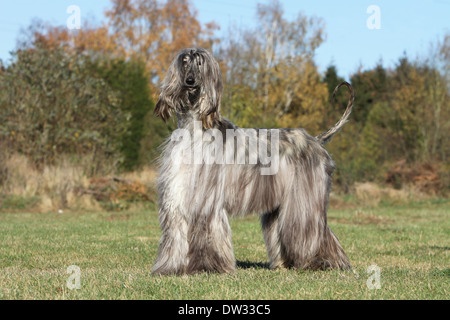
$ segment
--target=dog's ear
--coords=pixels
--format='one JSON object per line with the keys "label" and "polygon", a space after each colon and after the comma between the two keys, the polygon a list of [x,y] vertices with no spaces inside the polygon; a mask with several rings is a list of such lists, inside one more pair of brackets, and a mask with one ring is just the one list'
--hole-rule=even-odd
{"label": "dog's ear", "polygon": [[159,117],[164,121],[167,121],[170,117],[173,110],[176,110],[176,102],[178,99],[179,93],[181,89],[180,82],[181,82],[179,72],[178,73],[180,56],[172,62],[167,71],[166,77],[164,79],[162,83],[161,92],[158,100],[154,110],[154,114]]}
{"label": "dog's ear", "polygon": [[211,129],[215,126],[213,125],[218,122],[221,118],[219,113],[217,112],[215,112],[208,115],[202,116],[201,121],[202,119],[202,124],[205,129]]}
{"label": "dog's ear", "polygon": [[161,95],[156,105],[154,110],[154,114],[159,117],[165,122],[170,118],[171,114],[171,108],[167,102]]}
{"label": "dog's ear", "polygon": [[220,107],[223,88],[221,71],[219,65],[215,59],[208,53],[205,58],[203,66],[203,73],[205,76],[203,80],[203,100],[200,105],[203,125],[207,129],[211,129],[216,121],[221,119],[220,111]]}

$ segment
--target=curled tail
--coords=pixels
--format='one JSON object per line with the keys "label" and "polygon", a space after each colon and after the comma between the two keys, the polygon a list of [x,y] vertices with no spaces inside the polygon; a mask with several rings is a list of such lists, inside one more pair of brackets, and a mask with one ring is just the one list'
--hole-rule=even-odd
{"label": "curled tail", "polygon": [[340,83],[335,89],[333,93],[333,102],[335,97],[336,93],[341,86],[345,85],[350,91],[350,96],[347,107],[343,115],[339,121],[331,128],[327,131],[317,136],[316,137],[322,145],[324,145],[328,143],[331,139],[344,125],[348,120],[348,118],[351,112],[353,107],[354,97],[355,97],[353,88],[349,83],[344,81],[344,82]]}

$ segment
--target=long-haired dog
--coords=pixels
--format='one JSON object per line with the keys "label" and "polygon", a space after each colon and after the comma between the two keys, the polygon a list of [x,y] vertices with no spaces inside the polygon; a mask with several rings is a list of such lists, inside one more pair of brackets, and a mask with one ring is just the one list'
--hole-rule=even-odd
{"label": "long-haired dog", "polygon": [[[233,273],[236,267],[228,216],[261,213],[262,228],[271,268],[290,267],[304,269],[351,268],[350,263],[338,240],[327,224],[327,209],[333,171],[336,166],[323,146],[345,124],[352,108],[354,96],[352,87],[346,81],[338,86],[345,85],[350,89],[351,95],[346,111],[339,122],[329,130],[316,137],[310,136],[303,128],[262,130],[238,128],[220,114],[220,104],[222,92],[222,78],[218,63],[205,49],[190,48],[181,51],[169,67],[154,113],[165,121],[175,112],[179,125],[165,144],[161,158],[158,183],[159,197],[159,218],[162,231],[157,258],[153,268],[153,274],[189,274],[205,271],[210,272]],[[264,154],[267,150],[271,151],[272,164],[262,159],[255,159],[254,154]],[[277,167],[269,171],[271,164]]]}

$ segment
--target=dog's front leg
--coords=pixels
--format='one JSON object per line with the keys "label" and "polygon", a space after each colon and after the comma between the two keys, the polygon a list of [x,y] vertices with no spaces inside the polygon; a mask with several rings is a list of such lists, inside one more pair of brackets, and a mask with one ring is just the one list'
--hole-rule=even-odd
{"label": "dog's front leg", "polygon": [[170,210],[164,207],[159,210],[159,216],[162,233],[159,245],[158,253],[152,272],[154,274],[168,275],[173,274],[185,274],[188,263],[188,249],[189,249],[187,237],[188,231],[188,223],[184,214],[179,210]]}
{"label": "dog's front leg", "polygon": [[236,265],[232,244],[231,229],[229,225],[227,215],[225,209],[217,209],[219,210],[207,213],[203,212],[197,215],[190,226],[189,237],[189,251],[188,255],[189,259],[189,263],[187,269],[187,274],[192,274],[200,272],[204,272],[235,273]]}

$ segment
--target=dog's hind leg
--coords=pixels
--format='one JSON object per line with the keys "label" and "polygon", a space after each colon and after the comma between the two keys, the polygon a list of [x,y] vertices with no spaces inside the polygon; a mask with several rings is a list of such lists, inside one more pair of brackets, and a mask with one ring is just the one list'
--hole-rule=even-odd
{"label": "dog's hind leg", "polygon": [[280,209],[279,217],[281,248],[282,258],[287,266],[302,269],[321,269],[334,268],[347,269],[352,267],[337,238],[331,231],[327,223],[327,214],[328,198],[331,186],[331,177],[333,166],[332,162],[326,165],[321,164],[311,168],[304,165],[297,173],[295,182],[289,190]]}
{"label": "dog's hind leg", "polygon": [[279,208],[274,210],[266,213],[261,216],[261,221],[264,238],[265,243],[269,258],[270,262],[270,268],[275,269],[284,266],[281,254],[281,245],[279,225],[278,220],[279,212]]}
{"label": "dog's hind leg", "polygon": [[319,219],[303,206],[299,205],[301,200],[291,200],[296,197],[293,194],[287,198],[290,200],[281,206],[278,221],[279,227],[280,255],[283,262],[283,266],[289,268],[307,269],[311,258],[315,256],[319,249],[320,245],[320,227]]}
{"label": "dog's hind leg", "polygon": [[347,269],[351,269],[351,264],[338,239],[330,229],[327,222],[327,214],[329,195],[331,191],[332,175],[334,168],[334,164],[330,158],[325,163],[324,167],[325,177],[324,190],[321,199],[317,199],[322,203],[321,209],[322,211],[321,216],[325,225],[322,229],[322,233],[320,237],[321,241],[319,250],[314,258],[310,260],[308,268],[313,269],[325,269],[330,268]]}
{"label": "dog's hind leg", "polygon": [[311,260],[308,267],[311,269],[323,269],[334,268],[346,270],[352,268],[350,262],[341,245],[338,239],[327,225],[321,244],[319,251],[316,257]]}

